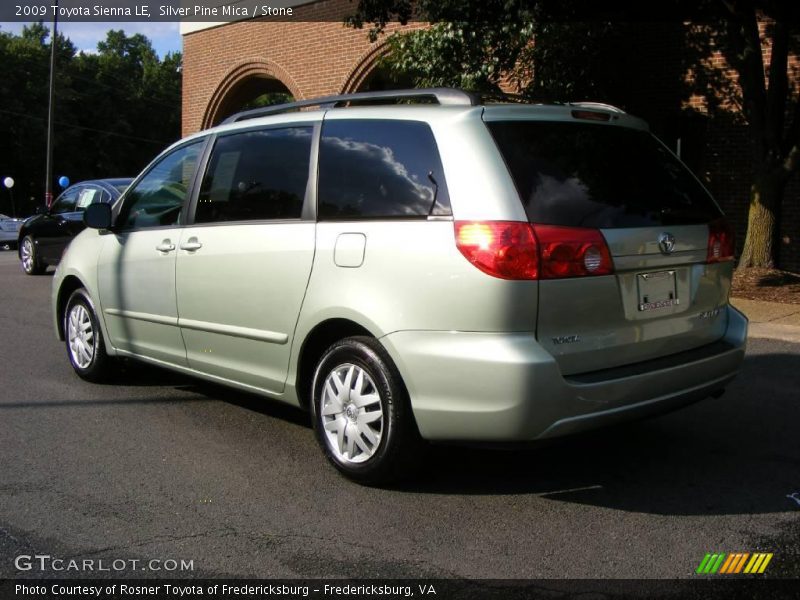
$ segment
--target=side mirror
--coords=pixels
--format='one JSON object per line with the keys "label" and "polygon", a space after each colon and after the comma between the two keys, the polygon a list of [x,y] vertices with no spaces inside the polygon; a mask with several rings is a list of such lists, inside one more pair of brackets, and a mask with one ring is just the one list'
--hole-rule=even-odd
{"label": "side mirror", "polygon": [[105,203],[96,203],[88,206],[83,214],[83,218],[84,224],[88,227],[96,229],[109,229],[112,224],[112,215],[111,206]]}

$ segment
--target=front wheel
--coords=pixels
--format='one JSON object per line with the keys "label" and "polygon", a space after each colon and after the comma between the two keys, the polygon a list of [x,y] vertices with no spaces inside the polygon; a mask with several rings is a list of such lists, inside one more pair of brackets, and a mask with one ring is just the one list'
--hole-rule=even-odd
{"label": "front wheel", "polygon": [[21,243],[20,252],[21,265],[26,274],[31,275],[38,275],[44,273],[46,266],[42,264],[35,241],[32,236],[26,236]]}
{"label": "front wheel", "polygon": [[406,391],[397,369],[384,349],[375,339],[367,337],[350,337],[333,344],[323,356],[317,366],[312,387],[312,398],[314,425],[318,440],[327,458],[338,470],[351,479],[370,484],[385,483],[408,474],[419,458],[422,445],[411,411]]}
{"label": "front wheel", "polygon": [[67,353],[71,364],[76,373],[82,378],[88,381],[97,382],[105,380],[112,372],[112,359],[107,355],[102,334],[93,305],[86,291],[81,288],[72,293],[68,301],[64,315],[64,329]]}

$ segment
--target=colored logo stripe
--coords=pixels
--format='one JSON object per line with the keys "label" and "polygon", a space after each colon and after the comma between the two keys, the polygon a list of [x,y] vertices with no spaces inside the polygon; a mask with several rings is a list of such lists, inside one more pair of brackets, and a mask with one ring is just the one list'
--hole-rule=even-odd
{"label": "colored logo stripe", "polygon": [[758,553],[753,555],[753,557],[745,568],[744,573],[764,573],[767,566],[773,557],[773,553]]}
{"label": "colored logo stripe", "polygon": [[715,574],[719,568],[722,562],[725,557],[725,553],[716,554],[707,553],[697,569],[696,573],[711,574]]}
{"label": "colored logo stripe", "polygon": [[773,557],[773,553],[743,553],[707,553],[697,568],[695,573],[702,574],[738,574],[742,573],[749,574],[760,574],[765,572],[767,566]]}
{"label": "colored logo stripe", "polygon": [[733,553],[728,555],[728,559],[724,562],[720,571],[722,573],[727,573],[730,568],[731,564],[735,561],[734,560],[737,556],[737,555]]}
{"label": "colored logo stripe", "polygon": [[732,553],[732,558],[727,566],[727,569],[720,570],[720,573],[730,574],[739,573],[744,567],[745,562],[749,556],[749,553]]}

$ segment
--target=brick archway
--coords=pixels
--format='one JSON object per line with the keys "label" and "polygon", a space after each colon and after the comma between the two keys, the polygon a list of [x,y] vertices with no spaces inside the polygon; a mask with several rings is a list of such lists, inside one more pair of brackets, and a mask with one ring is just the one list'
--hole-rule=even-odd
{"label": "brick archway", "polygon": [[355,66],[348,74],[339,88],[342,93],[352,93],[358,91],[361,86],[369,76],[375,68],[380,60],[389,52],[389,45],[385,42],[372,48],[366,52],[360,57]]}
{"label": "brick archway", "polygon": [[231,112],[229,108],[236,103],[253,89],[263,89],[269,91],[287,91],[296,99],[302,99],[303,97],[297,84],[285,69],[273,61],[261,59],[250,59],[240,62],[227,73],[217,85],[207,105],[202,121],[202,129],[215,125]]}

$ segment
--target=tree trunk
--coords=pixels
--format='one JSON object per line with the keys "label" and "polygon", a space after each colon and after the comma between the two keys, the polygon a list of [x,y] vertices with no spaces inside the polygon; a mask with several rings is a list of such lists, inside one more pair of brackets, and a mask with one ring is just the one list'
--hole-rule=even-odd
{"label": "tree trunk", "polygon": [[747,231],[744,245],[738,267],[776,267],[779,237],[781,201],[783,194],[783,179],[780,175],[772,174],[766,174],[756,178],[751,187]]}

